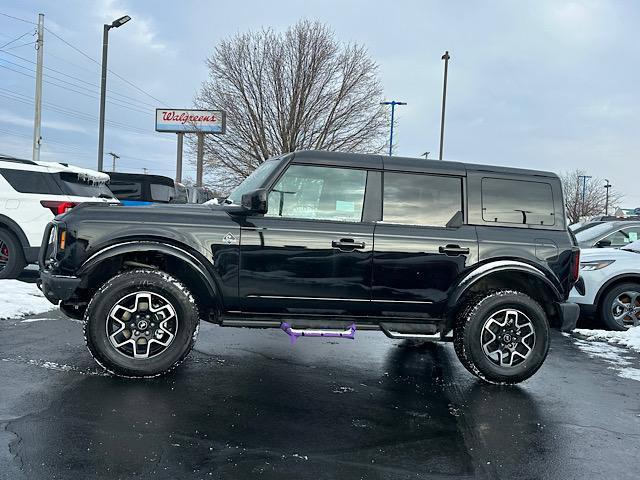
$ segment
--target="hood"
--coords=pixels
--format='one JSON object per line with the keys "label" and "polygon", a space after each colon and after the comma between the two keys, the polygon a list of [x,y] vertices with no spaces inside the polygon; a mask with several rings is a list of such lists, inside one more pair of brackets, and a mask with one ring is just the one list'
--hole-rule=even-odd
{"label": "hood", "polygon": [[640,260],[640,254],[633,251],[620,249],[608,248],[588,248],[586,249],[581,249],[580,258],[581,262],[603,260],[635,259]]}

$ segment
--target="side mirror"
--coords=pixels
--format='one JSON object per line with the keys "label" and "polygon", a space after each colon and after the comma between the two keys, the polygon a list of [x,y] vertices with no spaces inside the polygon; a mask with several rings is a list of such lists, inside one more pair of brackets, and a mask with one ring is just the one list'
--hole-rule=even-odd
{"label": "side mirror", "polygon": [[243,194],[241,198],[241,205],[246,211],[246,213],[253,214],[266,214],[268,209],[268,205],[267,201],[268,197],[268,193],[266,189],[259,189]]}
{"label": "side mirror", "polygon": [[595,247],[599,248],[603,248],[610,247],[611,245],[611,240],[605,239],[603,239],[601,240],[595,244]]}

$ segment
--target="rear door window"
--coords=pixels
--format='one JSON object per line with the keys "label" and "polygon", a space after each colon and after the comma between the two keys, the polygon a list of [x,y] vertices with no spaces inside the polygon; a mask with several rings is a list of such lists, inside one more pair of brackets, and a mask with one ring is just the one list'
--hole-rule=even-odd
{"label": "rear door window", "polygon": [[555,224],[555,210],[552,189],[550,183],[494,178],[482,178],[482,217],[485,222],[496,223],[506,223],[551,226]]}
{"label": "rear door window", "polygon": [[458,212],[462,211],[462,179],[457,177],[450,177],[422,174],[396,173],[384,172],[383,201],[383,222],[416,225],[444,227]]}

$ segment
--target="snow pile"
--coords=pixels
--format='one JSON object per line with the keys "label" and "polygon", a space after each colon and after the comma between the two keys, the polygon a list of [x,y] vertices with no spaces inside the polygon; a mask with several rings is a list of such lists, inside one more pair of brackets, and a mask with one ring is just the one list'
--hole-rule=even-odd
{"label": "snow pile", "polygon": [[629,328],[627,331],[611,331],[582,329],[575,329],[573,332],[579,335],[588,341],[601,341],[622,346],[640,352],[640,327]]}
{"label": "snow pile", "polygon": [[617,372],[618,376],[638,381],[640,381],[640,368],[635,367],[638,363],[638,356],[633,353],[640,352],[640,327],[635,327],[623,332],[621,331],[612,331],[581,329],[575,329],[572,333],[579,338],[573,337],[573,341],[577,347],[591,357],[598,358],[610,365],[609,368]]}
{"label": "snow pile", "polygon": [[27,315],[42,313],[52,309],[56,307],[48,301],[40,291],[35,284],[31,284],[16,280],[4,279],[0,281],[0,319],[16,318]]}

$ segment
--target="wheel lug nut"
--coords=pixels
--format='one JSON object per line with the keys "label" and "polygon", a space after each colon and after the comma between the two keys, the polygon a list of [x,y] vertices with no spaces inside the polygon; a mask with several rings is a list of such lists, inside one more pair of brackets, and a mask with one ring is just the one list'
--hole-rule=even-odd
{"label": "wheel lug nut", "polygon": [[149,331],[145,331],[145,335],[148,336],[150,335],[150,332]]}

